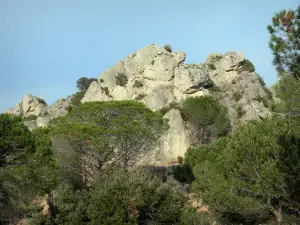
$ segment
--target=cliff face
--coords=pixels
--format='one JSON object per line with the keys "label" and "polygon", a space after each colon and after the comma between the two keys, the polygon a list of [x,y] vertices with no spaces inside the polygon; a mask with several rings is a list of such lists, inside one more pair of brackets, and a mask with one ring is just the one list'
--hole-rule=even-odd
{"label": "cliff face", "polygon": [[[246,60],[244,55],[240,53],[229,52],[225,54],[215,54],[209,55],[206,61],[200,64],[184,64],[186,56],[185,52],[170,52],[158,45],[150,45],[137,52],[130,55],[123,60],[118,62],[115,66],[103,72],[98,79],[98,82],[92,82],[81,102],[94,101],[121,100],[133,99],[144,103],[153,110],[158,110],[176,103],[180,104],[185,99],[192,96],[213,95],[217,97],[222,103],[228,107],[230,120],[233,125],[239,121],[256,120],[270,115],[269,111],[266,107],[269,92],[258,75],[253,71],[252,64]],[[189,124],[184,121],[180,113],[177,109],[172,109],[164,115],[169,121],[169,130],[162,138],[162,146],[157,154],[159,157],[155,159],[162,162],[162,163],[176,161],[178,156],[184,156],[184,154],[193,141],[192,133]]]}
{"label": "cliff face", "polygon": [[[183,156],[187,149],[193,142],[193,132],[192,125],[182,119],[179,109],[171,108],[175,103],[179,104],[188,97],[206,95],[212,95],[218,98],[222,103],[228,107],[230,120],[232,125],[241,121],[256,120],[271,115],[266,107],[271,94],[264,85],[262,80],[254,71],[253,65],[247,61],[242,53],[229,52],[225,54],[210,54],[206,61],[200,64],[185,64],[186,53],[182,52],[170,52],[158,45],[150,45],[135,53],[131,54],[111,68],[103,72],[98,79],[98,82],[93,82],[84,95],[82,102],[93,101],[124,100],[134,100],[143,102],[154,111],[169,106],[169,111],[163,116],[169,120],[169,130],[163,135],[161,147],[155,153],[155,161],[162,164],[176,161],[178,156]],[[28,95],[14,109],[10,109],[8,113],[19,115],[26,117],[33,115],[38,119],[26,123],[33,129],[38,126],[46,126],[50,119],[67,114],[72,97],[60,100],[51,106],[47,106],[41,99]]]}

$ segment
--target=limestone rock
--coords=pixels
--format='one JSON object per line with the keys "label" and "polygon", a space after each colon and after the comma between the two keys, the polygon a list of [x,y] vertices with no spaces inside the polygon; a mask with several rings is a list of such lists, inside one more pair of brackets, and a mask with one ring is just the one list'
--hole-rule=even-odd
{"label": "limestone rock", "polygon": [[22,102],[18,103],[15,108],[10,109],[6,111],[6,113],[19,116],[25,117],[32,117],[32,118],[36,117],[36,120],[28,120],[24,123],[29,127],[30,131],[39,127],[46,127],[51,119],[67,115],[69,107],[70,107],[73,96],[69,96],[68,98],[64,98],[57,101],[53,104],[49,106],[47,104],[43,99],[27,94]]}
{"label": "limestone rock", "polygon": [[47,106],[46,102],[42,99],[38,97],[33,96],[29,94],[25,95],[25,96],[23,101],[17,104],[15,108],[9,109],[6,113],[15,115],[20,116],[26,117],[31,116],[38,116],[45,115]]}
{"label": "limestone rock", "polygon": [[163,143],[161,157],[162,164],[166,164],[167,162],[172,163],[170,162],[175,162],[177,161],[177,157],[180,156],[184,157],[184,155],[186,151],[190,145],[190,140],[189,135],[186,129],[185,130],[184,122],[182,118],[179,110],[175,109],[171,109],[170,111],[165,114],[164,118],[169,120],[168,121],[169,128],[166,134],[162,137]]}

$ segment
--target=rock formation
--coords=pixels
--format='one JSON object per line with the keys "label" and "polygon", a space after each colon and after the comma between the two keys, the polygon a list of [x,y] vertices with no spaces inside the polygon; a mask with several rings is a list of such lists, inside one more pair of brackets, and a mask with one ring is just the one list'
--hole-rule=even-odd
{"label": "rock formation", "polygon": [[[206,61],[200,64],[185,64],[186,53],[182,52],[171,52],[158,45],[153,44],[148,46],[120,61],[114,66],[103,72],[98,79],[98,82],[94,81],[90,86],[83,97],[82,102],[95,101],[122,100],[136,100],[144,103],[153,110],[158,110],[165,107],[169,107],[169,111],[163,116],[168,119],[169,129],[162,137],[162,145],[156,153],[156,160],[163,164],[175,161],[178,156],[183,156],[187,149],[192,143],[192,133],[189,122],[184,121],[178,109],[171,107],[175,104],[179,104],[188,97],[206,95],[212,95],[218,98],[220,102],[228,107],[230,120],[233,126],[236,122],[261,119],[271,114],[266,106],[271,95],[261,79],[254,71],[254,67],[245,57],[242,53],[228,52],[224,55],[220,54],[213,54],[209,55]],[[67,114],[67,109],[70,104],[70,99],[61,100],[49,107],[35,99],[33,96],[25,96],[24,101],[8,112],[19,115],[25,116],[34,115],[38,117],[32,126],[46,126],[49,120],[58,116],[63,116]]]}
{"label": "rock formation", "polygon": [[5,113],[21,116],[25,118],[25,123],[29,128],[31,130],[35,129],[38,127],[46,127],[51,119],[67,115],[71,102],[72,96],[58,100],[53,105],[48,106],[44,99],[28,94],[24,96],[24,100],[16,105],[16,107],[8,110]]}
{"label": "rock formation", "polygon": [[[81,102],[94,101],[121,100],[135,99],[144,103],[153,110],[158,110],[176,103],[180,104],[185,99],[192,96],[213,95],[217,97],[222,103],[228,107],[230,120],[233,125],[238,121],[244,121],[260,119],[270,115],[270,113],[266,106],[270,94],[268,90],[264,85],[260,77],[254,72],[254,68],[251,68],[251,64],[242,53],[229,52],[225,54],[215,54],[209,55],[206,61],[200,64],[184,64],[186,56],[185,52],[170,52],[158,45],[152,45],[148,46],[120,61],[113,67],[103,72],[100,76],[97,82],[92,82]],[[191,144],[192,137],[189,134],[188,125],[182,118],[178,109],[173,109],[165,114],[165,118],[168,118],[170,128],[166,134],[162,137],[163,143],[160,149],[160,159],[164,162],[171,162],[176,160],[178,156],[183,156],[187,149]]]}

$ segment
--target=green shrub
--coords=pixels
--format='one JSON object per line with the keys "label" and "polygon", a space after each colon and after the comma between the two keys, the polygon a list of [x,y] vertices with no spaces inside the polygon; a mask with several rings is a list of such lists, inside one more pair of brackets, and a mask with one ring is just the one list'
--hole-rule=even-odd
{"label": "green shrub", "polygon": [[164,49],[171,53],[172,52],[172,48],[171,45],[166,45],[165,44]]}
{"label": "green shrub", "polygon": [[136,79],[133,85],[134,88],[139,88],[143,87],[143,83],[141,81],[137,80]]}
{"label": "green shrub", "polygon": [[208,64],[209,69],[214,70],[216,70],[216,68],[214,64]]}
{"label": "green shrub", "polygon": [[128,84],[128,79],[126,75],[127,74],[121,73],[117,73],[119,74],[115,77],[116,79],[116,84],[120,86],[126,86],[127,82]]}
{"label": "green shrub", "polygon": [[103,84],[104,80],[102,78],[99,80],[101,84],[102,82]]}
{"label": "green shrub", "polygon": [[246,114],[246,111],[239,105],[236,110],[237,111],[237,115],[239,119],[240,118]]}
{"label": "green shrub", "polygon": [[235,91],[233,94],[233,99],[237,102],[242,99],[243,96],[241,91]]}

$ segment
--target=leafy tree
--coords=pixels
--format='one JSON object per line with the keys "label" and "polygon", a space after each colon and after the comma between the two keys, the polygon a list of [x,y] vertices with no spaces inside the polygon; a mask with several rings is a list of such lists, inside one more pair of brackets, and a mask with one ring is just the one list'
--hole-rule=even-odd
{"label": "leafy tree", "polygon": [[92,78],[82,77],[78,79],[77,82],[77,87],[81,92],[85,92],[93,81],[96,81],[97,83],[97,79],[96,78]]}
{"label": "leafy tree", "polygon": [[187,98],[183,103],[182,111],[185,117],[199,130],[198,137],[199,142],[203,144],[209,142],[209,138],[213,137],[217,137],[226,133],[229,125],[228,113],[227,108],[219,103],[218,100],[210,96],[201,96],[199,97],[195,97]]}
{"label": "leafy tree", "polygon": [[280,75],[291,75],[299,80],[300,76],[300,25],[300,6],[295,10],[283,10],[276,14],[272,19],[272,25],[267,26],[271,36],[269,44],[272,51],[274,55],[274,59],[273,61],[276,68]]}
{"label": "leafy tree", "polygon": [[0,149],[1,155],[0,174],[0,207],[1,209],[0,222],[8,221],[7,222],[24,217],[23,209],[23,205],[27,203],[39,194],[50,193],[50,191],[55,185],[55,167],[50,146],[51,146],[51,142],[47,137],[47,132],[38,130],[33,133],[32,134],[23,123],[22,118],[4,114],[0,116]]}
{"label": "leafy tree", "polygon": [[161,115],[146,108],[144,104],[133,101],[112,101],[110,102],[97,102],[85,103],[75,108],[64,118],[58,119],[52,123],[53,129],[52,133],[53,143],[58,154],[63,163],[63,170],[72,173],[78,182],[83,177],[83,185],[87,184],[89,176],[97,176],[103,167],[117,164],[122,168],[126,170],[138,164],[143,160],[147,160],[150,152],[154,149],[165,126],[164,120]]}
{"label": "leafy tree", "polygon": [[276,224],[284,223],[288,220],[298,221],[300,214],[300,203],[299,199],[300,183],[300,143],[299,122],[290,120],[290,123],[281,118],[272,118],[261,121],[257,121],[248,123],[237,128],[229,138],[222,139],[210,145],[205,145],[187,152],[187,160],[192,167],[196,179],[193,185],[194,191],[200,195],[206,203],[210,205],[221,221],[230,224],[240,223],[245,224],[256,224],[271,221]]}

